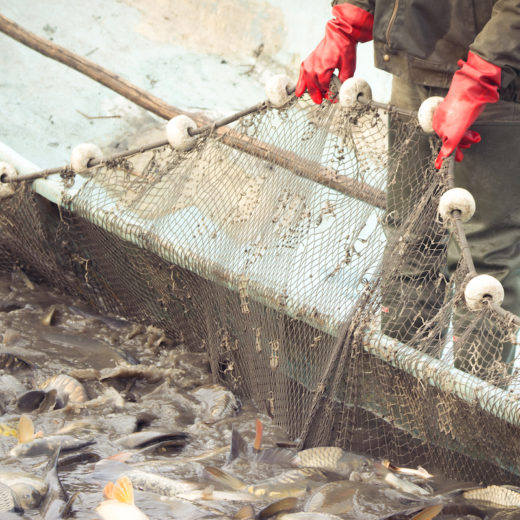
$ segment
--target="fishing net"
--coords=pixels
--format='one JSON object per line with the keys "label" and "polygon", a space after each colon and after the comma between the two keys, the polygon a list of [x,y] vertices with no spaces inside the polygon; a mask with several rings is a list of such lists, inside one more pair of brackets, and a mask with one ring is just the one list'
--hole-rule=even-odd
{"label": "fishing net", "polygon": [[456,243],[464,250],[465,240],[457,213],[445,222],[438,215],[439,198],[454,184],[449,167],[437,172],[433,166],[439,142],[421,130],[416,117],[376,103],[357,103],[348,108],[326,102],[318,106],[304,96],[276,109],[267,102],[224,129],[209,126],[190,151],[178,152],[165,144],[104,162],[83,176],[63,175],[63,196],[58,207],[22,184],[0,204],[0,269],[17,268],[81,297],[98,309],[163,328],[173,339],[195,349],[207,349],[214,377],[254,400],[260,411],[268,414],[304,446],[335,445],[407,465],[422,465],[453,478],[511,483],[520,481],[519,388],[516,360],[502,359],[503,345],[515,344],[518,319],[487,299],[476,309],[468,310],[463,290],[475,274],[468,255],[451,260],[453,273],[448,273],[448,247]]}

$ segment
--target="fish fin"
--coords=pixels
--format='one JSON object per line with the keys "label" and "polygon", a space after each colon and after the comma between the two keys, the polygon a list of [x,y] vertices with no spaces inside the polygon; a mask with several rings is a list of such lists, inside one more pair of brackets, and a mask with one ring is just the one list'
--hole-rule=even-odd
{"label": "fish fin", "polygon": [[224,471],[212,466],[205,466],[205,471],[211,475],[215,480],[227,486],[232,489],[237,490],[242,490],[247,486],[244,482],[240,480],[228,473],[224,472]]}
{"label": "fish fin", "polygon": [[254,509],[252,505],[247,505],[243,507],[238,511],[237,511],[233,517],[234,520],[254,520],[255,518],[255,513]]}
{"label": "fish fin", "polygon": [[44,433],[39,432],[35,435],[34,429],[34,425],[32,419],[28,415],[22,414],[20,418],[18,426],[18,439],[19,443],[24,443],[28,442],[32,440],[36,437],[42,437]]}
{"label": "fish fin", "polygon": [[202,497],[201,495],[202,500],[212,500],[213,498],[214,487],[215,486],[212,485],[208,486],[202,490]]}
{"label": "fish fin", "polygon": [[44,397],[37,409],[37,413],[43,413],[55,407],[57,402],[57,389],[52,389],[46,392]]}
{"label": "fish fin", "polygon": [[121,476],[116,482],[113,489],[113,498],[119,502],[126,503],[132,505],[134,504],[133,488],[131,480],[126,476]]}
{"label": "fish fin", "polygon": [[299,500],[295,497],[287,497],[271,504],[258,513],[257,518],[263,520],[271,517],[283,512],[288,512],[296,509]]}
{"label": "fish fin", "polygon": [[290,449],[274,447],[262,450],[255,454],[254,459],[256,462],[260,462],[268,464],[277,464],[283,466],[287,466],[298,467],[298,453]]}
{"label": "fish fin", "polygon": [[263,426],[262,422],[258,419],[256,421],[256,434],[254,443],[253,448],[255,451],[259,451],[261,445],[263,433]]}
{"label": "fish fin", "polygon": [[61,518],[65,519],[71,517],[73,513],[72,508],[73,504],[79,495],[79,492],[77,492],[72,495],[68,499],[60,513]]}
{"label": "fish fin", "polygon": [[414,516],[413,516],[411,520],[430,520],[436,517],[440,513],[443,508],[443,504],[437,504],[428,507],[424,509],[420,512]]}
{"label": "fish fin", "polygon": [[248,444],[238,431],[234,427],[232,428],[231,439],[230,450],[227,462],[228,464],[240,456],[248,454]]}
{"label": "fish fin", "polygon": [[103,490],[103,496],[107,499],[109,500],[114,499],[114,483],[110,480],[105,486]]}

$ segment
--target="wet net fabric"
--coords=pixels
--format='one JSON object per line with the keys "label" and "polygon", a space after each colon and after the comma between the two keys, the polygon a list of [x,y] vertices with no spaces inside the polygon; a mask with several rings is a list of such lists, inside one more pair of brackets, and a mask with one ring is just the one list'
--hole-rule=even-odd
{"label": "wet net fabric", "polygon": [[503,358],[504,345],[513,352],[516,341],[515,317],[486,304],[478,311],[467,310],[463,290],[471,274],[462,259],[451,260],[452,272],[448,272],[448,246],[458,239],[453,227],[441,222],[438,213],[439,196],[451,185],[446,172],[433,169],[437,140],[424,134],[414,118],[400,116],[393,111],[359,104],[347,109],[328,103],[318,106],[303,98],[280,109],[268,107],[242,118],[229,129],[208,131],[190,152],[179,153],[165,146],[91,169],[79,189],[66,190],[60,209],[22,186],[0,205],[0,269],[17,267],[81,297],[99,309],[163,328],[175,340],[195,349],[207,349],[214,377],[254,400],[260,411],[271,416],[304,446],[337,445],[405,465],[421,465],[454,478],[512,483],[519,480],[520,434],[519,383],[516,360]]}

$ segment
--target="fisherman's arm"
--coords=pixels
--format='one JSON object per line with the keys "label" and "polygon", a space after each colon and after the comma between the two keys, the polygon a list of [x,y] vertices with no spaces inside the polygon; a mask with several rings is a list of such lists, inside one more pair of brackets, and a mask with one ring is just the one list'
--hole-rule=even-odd
{"label": "fisherman's arm", "polygon": [[313,52],[302,62],[296,90],[296,96],[301,96],[307,90],[314,103],[321,103],[324,97],[328,97],[329,84],[334,70],[338,68],[340,81],[344,81],[353,75],[356,67],[356,48],[358,43],[372,40],[373,16],[373,9],[374,1],[364,1],[357,0],[348,2],[334,1],[332,10],[334,18],[327,23],[324,37]]}
{"label": "fisherman's arm", "polygon": [[443,143],[435,166],[440,169],[443,159],[455,151],[455,160],[460,161],[463,156],[461,150],[481,140],[479,134],[468,129],[482,112],[487,104],[496,102],[499,98],[499,89],[505,89],[517,76],[520,69],[520,0],[498,0],[494,5],[491,17],[469,47],[467,61],[459,60],[460,68],[454,75],[447,95],[435,112],[433,119],[433,128],[442,139]]}

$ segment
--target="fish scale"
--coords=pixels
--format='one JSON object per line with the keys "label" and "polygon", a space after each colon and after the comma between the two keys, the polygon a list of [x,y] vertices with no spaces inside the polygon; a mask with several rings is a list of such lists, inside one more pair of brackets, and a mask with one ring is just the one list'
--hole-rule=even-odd
{"label": "fish scale", "polygon": [[467,499],[472,500],[476,500],[489,503],[491,505],[501,507],[520,507],[520,493],[502,486],[493,485],[484,488],[475,489],[463,492],[463,496]]}
{"label": "fish scale", "polygon": [[6,485],[0,483],[0,512],[5,512],[10,511],[14,509],[16,504],[14,499],[12,490]]}
{"label": "fish scale", "polygon": [[292,493],[304,492],[309,484],[306,479],[312,480],[325,478],[325,475],[319,470],[312,468],[301,468],[303,469],[289,470],[282,474],[259,483],[247,486],[246,490],[250,493],[256,496],[266,496],[273,497],[288,491],[284,487],[290,486],[294,484],[300,485],[289,491],[289,495]]}
{"label": "fish scale", "polygon": [[305,450],[298,453],[299,464],[302,466],[312,466],[335,467],[342,456],[344,452],[341,448],[335,447],[318,447]]}

